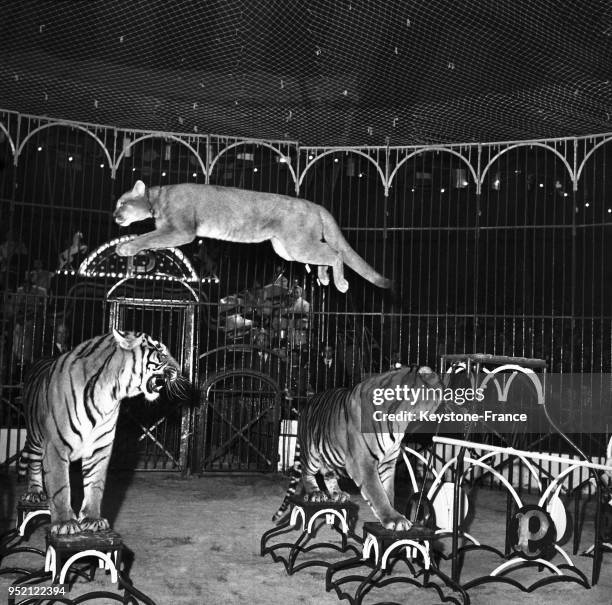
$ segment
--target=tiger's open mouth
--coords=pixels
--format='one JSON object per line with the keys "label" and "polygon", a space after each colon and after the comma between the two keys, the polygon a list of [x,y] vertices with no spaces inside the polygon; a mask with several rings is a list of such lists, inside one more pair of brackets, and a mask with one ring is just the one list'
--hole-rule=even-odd
{"label": "tiger's open mouth", "polygon": [[166,379],[164,375],[158,374],[159,375],[154,375],[149,378],[146,385],[147,391],[151,393],[159,393],[163,389],[166,384]]}

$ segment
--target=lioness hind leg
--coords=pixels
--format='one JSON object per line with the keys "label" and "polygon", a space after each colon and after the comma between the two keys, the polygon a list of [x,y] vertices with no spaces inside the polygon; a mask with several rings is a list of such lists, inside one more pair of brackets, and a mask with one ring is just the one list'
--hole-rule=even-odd
{"label": "lioness hind leg", "polygon": [[284,243],[279,239],[273,236],[270,240],[273,248],[278,255],[285,260],[289,261],[300,260],[299,258],[295,258],[288,250]]}
{"label": "lioness hind leg", "polygon": [[336,288],[341,292],[344,293],[348,290],[349,286],[348,281],[344,277],[344,265],[342,255],[341,253],[336,253],[333,262],[333,277]]}
{"label": "lioness hind leg", "polygon": [[319,281],[322,285],[327,286],[329,283],[329,279],[328,266],[326,265],[319,265],[317,270],[317,274]]}

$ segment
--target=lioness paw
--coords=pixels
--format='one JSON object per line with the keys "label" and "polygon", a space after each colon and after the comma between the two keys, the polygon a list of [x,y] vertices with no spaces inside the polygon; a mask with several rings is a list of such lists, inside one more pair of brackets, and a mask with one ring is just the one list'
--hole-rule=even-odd
{"label": "lioness paw", "polygon": [[116,246],[115,251],[117,255],[122,256],[134,256],[137,251],[134,245],[129,242],[125,242]]}
{"label": "lioness paw", "polygon": [[347,280],[343,278],[334,278],[334,281],[337,289],[342,293],[346,293],[349,289],[349,285]]}

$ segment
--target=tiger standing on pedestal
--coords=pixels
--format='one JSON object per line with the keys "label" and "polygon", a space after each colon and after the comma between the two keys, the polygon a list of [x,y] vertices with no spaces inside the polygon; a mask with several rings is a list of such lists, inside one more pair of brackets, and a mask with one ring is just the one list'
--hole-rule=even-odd
{"label": "tiger standing on pedestal", "polygon": [[[319,393],[311,398],[299,418],[294,473],[285,497],[273,520],[279,521],[290,507],[289,499],[295,492],[301,477],[306,501],[345,501],[349,496],[340,490],[337,476],[344,475],[352,479],[384,528],[399,531],[409,529],[412,524],[406,517],[393,508],[395,468],[403,436],[409,424],[408,420],[387,420],[379,423],[374,420],[374,413],[378,408],[374,403],[376,390],[401,388],[428,389],[441,395],[411,401],[399,399],[383,410],[396,414],[406,411],[417,413],[435,411],[442,402],[442,393],[446,387],[431,369],[425,366],[418,369],[405,368],[373,376],[361,382],[352,389],[340,388]],[[324,494],[317,485],[316,474],[321,472],[328,494]]]}
{"label": "tiger standing on pedestal", "polygon": [[[42,360],[33,366],[26,378],[24,392],[27,437],[20,461],[20,475],[28,469],[28,487],[21,500],[34,503],[49,500],[51,519],[51,533],[72,534],[82,531],[101,531],[109,529],[109,522],[99,514],[121,400],[142,394],[149,402],[157,399],[162,388],[167,385],[169,391],[177,393],[184,389],[185,379],[181,377],[178,364],[170,355],[165,346],[145,334],[114,330],[110,333],[93,338],[54,359]],[[84,497],[78,520],[71,506],[69,463],[80,459],[82,463]]]}

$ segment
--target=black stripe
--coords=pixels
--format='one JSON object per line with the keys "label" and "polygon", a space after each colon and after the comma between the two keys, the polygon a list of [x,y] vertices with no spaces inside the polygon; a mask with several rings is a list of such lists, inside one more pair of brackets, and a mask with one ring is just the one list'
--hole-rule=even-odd
{"label": "black stripe", "polygon": [[51,407],[51,415],[53,419],[57,434],[61,442],[72,452],[73,448],[68,441],[64,438],[63,433],[63,426],[61,429],[58,423],[57,419],[54,413],[54,409]]}
{"label": "black stripe", "polygon": [[64,485],[57,490],[51,495],[51,500],[55,500],[55,499],[59,493],[60,494],[63,491],[69,488],[69,486],[68,485]]}
{"label": "black stripe", "polygon": [[77,427],[73,419],[70,408],[69,403],[66,398],[64,400],[66,405],[65,406],[66,411],[68,418],[71,430],[78,436],[81,441],[82,439],[82,435],[78,428]]}

